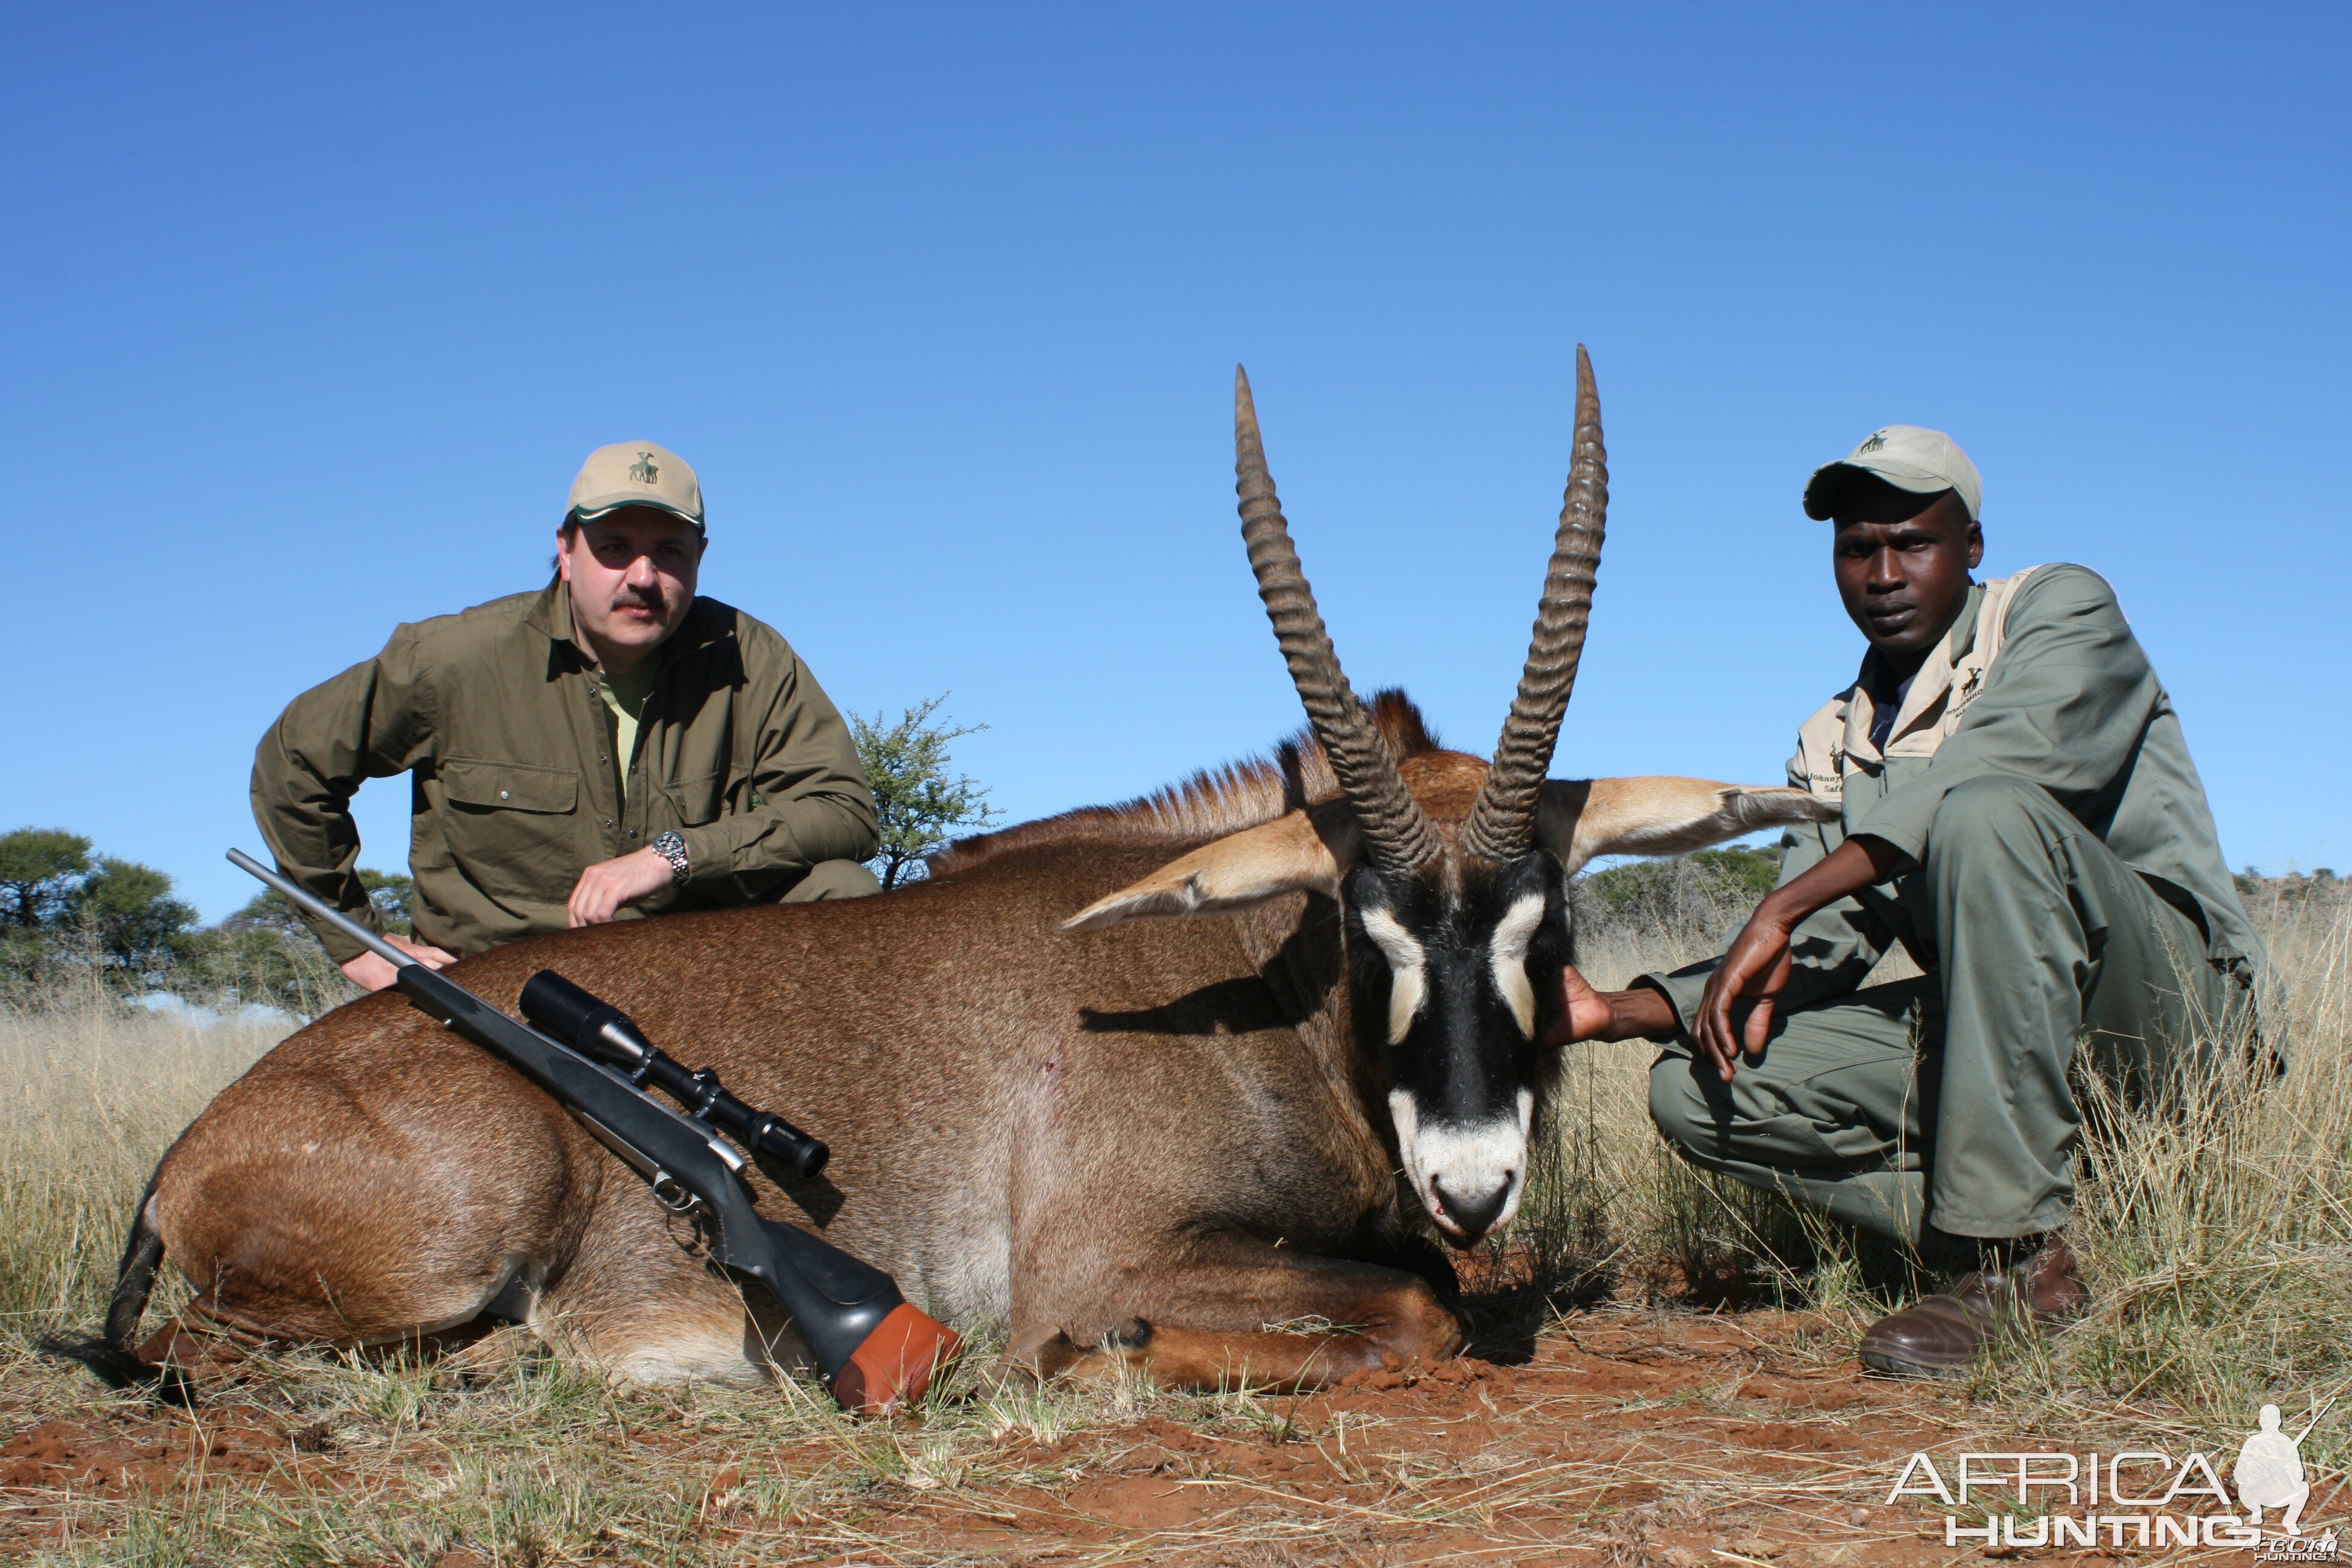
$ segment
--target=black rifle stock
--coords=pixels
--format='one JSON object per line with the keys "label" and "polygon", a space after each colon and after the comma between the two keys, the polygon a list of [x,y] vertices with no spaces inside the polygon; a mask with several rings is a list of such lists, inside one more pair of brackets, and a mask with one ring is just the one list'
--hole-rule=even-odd
{"label": "black rifle stock", "polygon": [[[938,1366],[956,1352],[958,1337],[905,1300],[888,1274],[797,1227],[767,1220],[759,1214],[739,1175],[746,1162],[709,1123],[665,1106],[616,1070],[501,1012],[268,868],[232,848],[229,860],[395,967],[395,987],[418,1009],[499,1058],[551,1096],[649,1184],[665,1208],[707,1221],[710,1261],[733,1277],[758,1284],[792,1317],[845,1408],[873,1413],[919,1397]],[[567,992],[599,1006],[594,997],[542,971]],[[798,1139],[807,1138],[778,1119],[769,1118]]]}

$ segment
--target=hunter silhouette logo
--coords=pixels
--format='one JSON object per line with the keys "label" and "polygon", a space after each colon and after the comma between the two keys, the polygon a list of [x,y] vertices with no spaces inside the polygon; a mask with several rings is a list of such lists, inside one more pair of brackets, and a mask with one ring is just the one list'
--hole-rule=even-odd
{"label": "hunter silhouette logo", "polygon": [[628,476],[632,480],[651,486],[657,479],[659,468],[652,460],[652,454],[648,451],[639,451],[637,461],[627,470]]}
{"label": "hunter silhouette logo", "polygon": [[1886,433],[1883,430],[1873,434],[1856,450],[1856,456],[1875,452],[1886,446]]}
{"label": "hunter silhouette logo", "polygon": [[2232,1477],[2241,1505],[2247,1510],[2248,1524],[2261,1526],[2265,1510],[2283,1510],[2278,1524],[2290,1537],[2301,1534],[2301,1516],[2312,1491],[2300,1454],[2300,1443],[2318,1419],[2317,1414],[2293,1437],[2282,1431],[2280,1407],[2266,1404],[2258,1412],[2258,1429],[2242,1443]]}

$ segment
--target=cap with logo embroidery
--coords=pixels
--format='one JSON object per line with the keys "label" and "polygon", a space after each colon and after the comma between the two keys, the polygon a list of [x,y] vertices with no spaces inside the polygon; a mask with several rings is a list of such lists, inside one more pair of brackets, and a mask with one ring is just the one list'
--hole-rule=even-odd
{"label": "cap with logo embroidery", "polygon": [[1979,520],[1981,479],[1974,465],[1949,437],[1940,431],[1904,425],[1890,425],[1871,433],[1844,458],[1819,468],[1811,478],[1804,492],[1804,511],[1814,520],[1830,520],[1855,475],[1869,474],[1897,489],[1918,494],[1934,494],[1948,489],[1958,492],[1972,522]]}
{"label": "cap with logo embroidery", "polygon": [[588,457],[572,485],[566,516],[566,522],[592,518],[625,506],[647,506],[667,510],[693,523],[699,532],[706,525],[698,480],[688,464],[666,448],[651,442],[625,442],[600,447]]}

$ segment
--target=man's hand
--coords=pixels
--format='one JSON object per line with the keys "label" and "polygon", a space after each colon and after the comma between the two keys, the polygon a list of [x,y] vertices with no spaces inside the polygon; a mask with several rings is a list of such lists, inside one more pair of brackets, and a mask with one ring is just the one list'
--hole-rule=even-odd
{"label": "man's hand", "polygon": [[675,876],[670,862],[649,847],[614,859],[590,866],[580,876],[568,903],[569,924],[575,928],[610,921],[620,908],[638,902],[671,886]]}
{"label": "man's hand", "polygon": [[1609,1000],[1591,985],[1572,965],[1561,970],[1561,1007],[1546,1044],[1565,1045],[1610,1037],[1610,1029],[1616,1014]]}
{"label": "man's hand", "polygon": [[1793,965],[1790,937],[1798,924],[1832,902],[1888,879],[1906,857],[1887,841],[1865,835],[1850,837],[1804,873],[1767,896],[1734,939],[1711,976],[1702,998],[1694,1032],[1696,1047],[1726,1083],[1733,1079],[1740,1054],[1755,1059],[1763,1054],[1780,993],[1788,984]]}
{"label": "man's hand", "polygon": [[[355,984],[371,993],[389,987],[394,982],[396,972],[393,964],[372,952],[363,952],[340,966],[343,973]],[[418,942],[388,933],[383,940],[434,970],[455,962],[457,956],[430,944]]]}
{"label": "man's hand", "polygon": [[1549,1048],[1590,1041],[1616,1041],[1667,1033],[1677,1027],[1675,1014],[1662,993],[1649,987],[1610,993],[1597,992],[1573,966],[1564,967],[1560,973],[1559,1005],[1540,1043]]}
{"label": "man's hand", "polygon": [[[1769,900],[1751,915],[1718,963],[1702,996],[1694,1030],[1696,1047],[1726,1083],[1734,1079],[1738,1057],[1744,1052],[1752,1061],[1762,1055],[1778,1000],[1791,973],[1790,927]],[[1745,1010],[1736,1027],[1732,1015],[1736,1007]]]}

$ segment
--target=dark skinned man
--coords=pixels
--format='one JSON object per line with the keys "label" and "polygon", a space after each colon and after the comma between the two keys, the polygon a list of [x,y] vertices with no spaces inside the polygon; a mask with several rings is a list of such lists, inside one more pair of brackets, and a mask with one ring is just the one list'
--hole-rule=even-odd
{"label": "dark skinned man", "polygon": [[[2247,1026],[2264,954],[2227,873],[2207,802],[2169,701],[2105,582],[2079,565],[2042,566],[1979,584],[1980,479],[1964,454],[1938,431],[1885,426],[1811,479],[1805,510],[1832,523],[1832,561],[1843,605],[1869,644],[1857,680],[1801,726],[1789,782],[1842,805],[1842,821],[1788,834],[1778,883],[1718,959],[1602,994],[1570,970],[1557,1041],[1655,1037],[1665,1047],[1651,1076],[1651,1109],[1660,1130],[1692,1163],[1805,1201],[1848,1223],[1911,1243],[1929,1264],[1959,1272],[1948,1289],[1871,1326],[1858,1348],[1865,1366],[1898,1375],[1951,1374],[2004,1337],[2056,1331],[2090,1300],[2064,1239],[2082,1116],[2066,1078],[2078,1047],[2135,1099],[2146,1100]],[[1926,969],[1919,978],[1864,988],[1861,982],[1896,942]]]}
{"label": "dark skinned man", "polygon": [[[855,896],[880,890],[861,861],[877,846],[877,814],[848,727],[782,636],[750,616],[696,592],[707,540],[699,481],[682,458],[650,442],[599,447],[579,471],[558,533],[554,576],[544,588],[397,628],[383,652],[294,700],[258,746],[252,783],[253,809],[282,871],[368,926],[382,925],[354,872],[361,848],[349,802],[364,778],[412,775],[413,939],[388,939],[434,966],[523,935],[687,909]],[[353,982],[373,991],[392,983],[393,966],[331,931],[317,933]]]}

